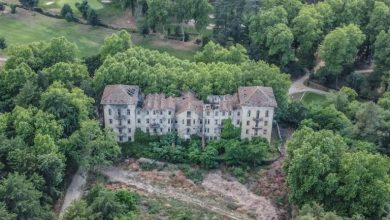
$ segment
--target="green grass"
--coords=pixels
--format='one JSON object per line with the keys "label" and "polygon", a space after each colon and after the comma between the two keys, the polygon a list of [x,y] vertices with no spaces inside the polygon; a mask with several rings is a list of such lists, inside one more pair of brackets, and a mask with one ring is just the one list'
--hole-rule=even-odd
{"label": "green grass", "polygon": [[306,92],[303,97],[303,102],[307,104],[316,103],[318,104],[326,100],[326,99],[325,95],[309,92]]}
{"label": "green grass", "polygon": [[[25,44],[38,41],[47,41],[55,37],[65,36],[70,41],[76,43],[80,51],[80,57],[97,54],[104,40],[104,38],[116,32],[115,30],[99,27],[94,27],[71,22],[66,22],[65,20],[52,18],[18,8],[16,14],[12,14],[8,13],[4,14],[0,14],[0,36],[5,37],[8,45],[17,44]],[[176,42],[172,41],[167,43],[163,40],[150,36],[143,38],[138,34],[132,33],[132,37],[135,44],[145,48],[158,50],[161,52],[166,52],[172,55],[180,58],[192,60],[194,54],[197,47],[192,48],[178,49],[172,47]]]}
{"label": "green grass", "polygon": [[[78,1],[80,3],[83,1],[81,0],[40,0],[38,6],[45,9],[58,9],[60,10],[63,6],[65,4],[69,4],[72,8],[75,13],[77,11],[77,9],[75,6],[75,5]],[[105,5],[98,0],[88,0],[88,2],[91,7],[92,8],[96,10],[102,9],[104,6]]]}

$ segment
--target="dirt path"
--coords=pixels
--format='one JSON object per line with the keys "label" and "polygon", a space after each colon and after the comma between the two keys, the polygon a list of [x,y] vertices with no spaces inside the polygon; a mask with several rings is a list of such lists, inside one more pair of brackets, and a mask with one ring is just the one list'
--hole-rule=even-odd
{"label": "dirt path", "polygon": [[307,92],[311,92],[321,94],[327,94],[328,92],[321,90],[309,87],[305,85],[305,82],[309,79],[310,75],[310,73],[308,70],[305,75],[292,83],[289,89],[289,91],[288,93],[290,96],[295,94]]}
{"label": "dirt path", "polygon": [[61,209],[59,216],[61,216],[64,212],[72,203],[74,201],[81,198],[83,193],[86,182],[87,175],[86,173],[79,170],[78,170],[76,174],[73,177],[72,181],[67,190],[65,196]]}
{"label": "dirt path", "polygon": [[153,196],[161,198],[172,199],[191,205],[214,212],[228,219],[279,219],[274,206],[264,197],[258,196],[248,190],[246,187],[235,180],[225,180],[220,172],[213,172],[207,175],[202,184],[199,186],[186,179],[180,171],[171,172],[163,171],[139,171],[117,167],[113,167],[102,170],[103,174],[108,177],[111,182],[125,184],[126,187],[149,196]]}

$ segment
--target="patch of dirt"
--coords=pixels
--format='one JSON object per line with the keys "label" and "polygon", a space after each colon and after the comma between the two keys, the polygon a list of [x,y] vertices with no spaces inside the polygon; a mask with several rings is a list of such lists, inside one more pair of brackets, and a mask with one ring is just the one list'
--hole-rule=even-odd
{"label": "patch of dirt", "polygon": [[106,22],[110,25],[115,26],[113,27],[127,28],[133,30],[137,30],[137,26],[136,21],[132,13],[131,9],[128,9],[125,11],[123,16],[116,16],[111,19],[111,17],[108,21],[108,18]]}
{"label": "patch of dirt", "polygon": [[124,188],[147,196],[151,196],[157,198],[173,199],[192,206],[201,208],[220,215],[225,219],[279,219],[276,208],[271,201],[264,197],[255,194],[251,192],[234,178],[226,178],[221,171],[212,172],[207,175],[202,184],[198,185],[187,179],[180,170],[169,168],[169,169],[146,171],[141,169],[139,161],[129,160],[127,162],[118,167],[113,167],[102,170],[102,173],[109,178],[110,182],[107,186],[112,189]]}

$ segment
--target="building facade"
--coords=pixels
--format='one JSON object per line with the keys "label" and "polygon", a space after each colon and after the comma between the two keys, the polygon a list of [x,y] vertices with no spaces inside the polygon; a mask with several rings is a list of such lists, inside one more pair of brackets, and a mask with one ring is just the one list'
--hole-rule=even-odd
{"label": "building facade", "polygon": [[241,128],[241,139],[250,139],[254,137],[263,137],[271,141],[274,110],[277,106],[272,88],[268,87],[255,86],[249,87],[240,87],[237,93],[230,95],[223,95],[221,96],[209,95],[205,101],[199,100],[192,92],[185,92],[179,97],[167,97],[163,94],[151,94],[144,96],[140,91],[139,86],[125,85],[107,85],[102,95],[101,104],[103,107],[104,126],[113,130],[117,137],[117,141],[121,142],[134,141],[134,133],[137,128],[154,135],[160,135],[172,132],[176,132],[181,138],[188,139],[193,135],[203,136],[206,140],[219,139],[224,119],[231,119],[234,126]]}

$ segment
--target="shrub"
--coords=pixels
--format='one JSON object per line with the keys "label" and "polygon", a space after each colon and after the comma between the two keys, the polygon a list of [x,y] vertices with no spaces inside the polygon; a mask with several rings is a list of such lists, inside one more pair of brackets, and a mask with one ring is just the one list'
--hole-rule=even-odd
{"label": "shrub", "polygon": [[7,46],[6,41],[4,37],[0,37],[0,49],[4,49],[8,47]]}
{"label": "shrub", "polygon": [[5,10],[5,6],[4,3],[0,2],[0,11],[4,11]]}
{"label": "shrub", "polygon": [[239,182],[244,183],[246,182],[249,176],[248,172],[242,168],[240,167],[234,167],[230,168],[231,173],[237,178],[238,178]]}
{"label": "shrub", "polygon": [[16,13],[16,5],[12,4],[11,6],[10,4],[11,9],[11,13],[14,14]]}

